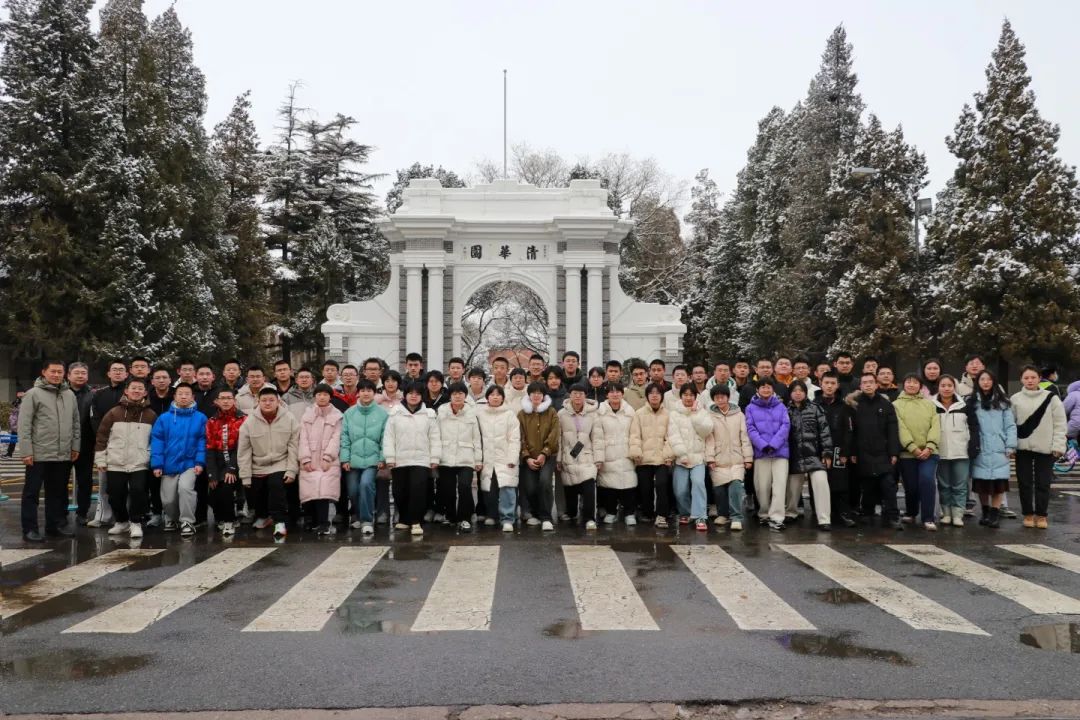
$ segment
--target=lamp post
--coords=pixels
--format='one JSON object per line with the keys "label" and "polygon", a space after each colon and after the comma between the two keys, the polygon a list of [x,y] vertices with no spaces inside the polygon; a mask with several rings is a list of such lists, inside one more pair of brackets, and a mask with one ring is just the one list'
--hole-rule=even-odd
{"label": "lamp post", "polygon": [[[917,256],[921,254],[919,220],[921,216],[931,214],[933,209],[933,202],[931,198],[916,198],[913,205],[914,215],[913,223],[914,249]],[[880,169],[864,166],[860,166],[852,169],[850,173],[851,177],[862,179],[875,177],[881,173]]]}

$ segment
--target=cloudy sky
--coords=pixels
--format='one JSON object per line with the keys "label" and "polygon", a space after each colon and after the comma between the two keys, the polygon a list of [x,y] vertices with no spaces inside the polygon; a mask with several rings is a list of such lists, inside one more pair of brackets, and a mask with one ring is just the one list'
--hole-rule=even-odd
{"label": "cloudy sky", "polygon": [[[1062,127],[1061,153],[1069,164],[1080,163],[1080,101],[1075,74],[1080,66],[1080,1],[939,0],[739,3],[714,1],[474,0],[457,2],[320,0],[176,0],[177,12],[193,33],[197,60],[208,77],[209,127],[225,116],[235,95],[251,89],[257,125],[264,143],[274,134],[275,110],[291,80],[301,80],[301,103],[322,116],[340,112],[358,119],[356,138],[377,147],[371,170],[388,173],[417,161],[440,164],[466,175],[481,158],[502,159],[502,68],[510,70],[510,139],[556,149],[571,160],[615,151],[654,157],[671,175],[689,182],[700,168],[708,168],[723,190],[731,189],[761,117],[774,105],[788,108],[805,93],[831,29],[843,22],[855,50],[855,64],[866,106],[890,127],[902,122],[908,138],[928,155],[932,194],[939,190],[955,165],[944,144],[964,103],[984,86],[984,71],[1006,15],[1025,44],[1040,111]],[[146,12],[153,17],[173,0],[146,0]]]}

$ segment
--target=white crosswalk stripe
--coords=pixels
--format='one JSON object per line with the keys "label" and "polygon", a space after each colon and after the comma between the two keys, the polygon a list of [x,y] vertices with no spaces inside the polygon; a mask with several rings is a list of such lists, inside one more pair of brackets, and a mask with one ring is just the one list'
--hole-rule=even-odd
{"label": "white crosswalk stripe", "polygon": [[905,555],[1010,599],[1036,613],[1045,614],[1080,614],[1080,601],[1022,579],[1010,575],[946,551],[932,545],[888,545],[893,549]]}
{"label": "white crosswalk stripe", "polygon": [[1075,497],[1080,497],[1080,491],[1063,491],[1063,494]]}
{"label": "white crosswalk stripe", "polygon": [[613,549],[603,546],[566,546],[562,547],[565,562],[579,615],[579,621],[583,630],[660,630],[656,624]]}
{"label": "white crosswalk stripe", "polygon": [[742,630],[814,630],[815,626],[796,611],[742,565],[719,547],[711,546],[673,546],[672,549],[706,587]]}
{"label": "white crosswalk stripe", "polygon": [[386,553],[387,547],[343,547],[338,549],[269,608],[244,628],[245,632],[289,631],[320,631],[329,619],[344,602],[355,588]]}
{"label": "white crosswalk stripe", "polygon": [[413,632],[434,631],[486,631],[490,628],[499,558],[499,547],[451,547],[446,557],[424,604],[412,628]]}
{"label": "white crosswalk stripe", "polygon": [[1060,490],[1080,490],[1080,483],[1054,483],[1051,485],[1051,489]]}
{"label": "white crosswalk stripe", "polygon": [[0,600],[0,619],[7,619],[34,606],[95,581],[108,574],[132,564],[141,559],[163,552],[162,550],[116,550],[64,569],[30,582],[13,591],[8,591]]}
{"label": "white crosswalk stripe", "polygon": [[239,548],[227,549],[165,580],[153,587],[64,631],[66,633],[136,633],[203,595],[276,549],[272,548]]}
{"label": "white crosswalk stripe", "polygon": [[1080,556],[1039,544],[1013,545],[1006,544],[996,546],[1002,549],[1076,573],[1080,574]]}
{"label": "white crosswalk stripe", "polygon": [[51,552],[51,550],[45,549],[0,549],[0,568],[6,567],[30,558]]}
{"label": "white crosswalk stripe", "polygon": [[954,612],[919,593],[824,545],[781,545],[780,548],[824,575],[914,628],[977,635],[988,635],[983,630]]}

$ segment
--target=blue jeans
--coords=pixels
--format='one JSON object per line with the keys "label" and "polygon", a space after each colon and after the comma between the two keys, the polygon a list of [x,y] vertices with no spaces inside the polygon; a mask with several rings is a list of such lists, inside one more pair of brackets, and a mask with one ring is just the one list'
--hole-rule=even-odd
{"label": "blue jeans", "polygon": [[949,509],[964,510],[968,494],[967,483],[970,461],[965,459],[939,460],[937,467],[937,479],[938,489],[942,511],[947,513]]}
{"label": "blue jeans", "polygon": [[905,515],[912,517],[919,514],[923,523],[936,522],[935,505],[937,488],[935,475],[938,461],[938,455],[931,455],[927,460],[920,460],[913,458],[899,458],[899,464],[905,490],[905,502],[906,510]]}
{"label": "blue jeans", "polygon": [[745,495],[745,489],[743,480],[733,480],[726,484],[713,486],[713,493],[718,515],[726,517],[731,521],[743,521],[742,508]]}
{"label": "blue jeans", "polygon": [[513,523],[515,519],[517,500],[517,487],[500,487],[498,491],[498,509],[501,523]]}
{"label": "blue jeans", "polygon": [[677,508],[680,516],[688,516],[699,519],[707,517],[707,501],[705,487],[705,478],[706,466],[702,464],[696,465],[691,468],[676,464],[674,468],[673,482]]}
{"label": "blue jeans", "polygon": [[365,468],[352,468],[346,474],[347,490],[356,518],[364,523],[374,523],[374,510],[376,494],[376,480],[377,468],[373,466]]}

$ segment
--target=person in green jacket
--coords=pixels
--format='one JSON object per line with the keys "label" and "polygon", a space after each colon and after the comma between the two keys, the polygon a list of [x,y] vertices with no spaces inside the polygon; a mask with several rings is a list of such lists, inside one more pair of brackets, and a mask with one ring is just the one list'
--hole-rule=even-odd
{"label": "person in green jacket", "polygon": [[905,377],[902,392],[893,403],[897,417],[901,451],[899,466],[905,489],[906,512],[901,521],[914,524],[916,512],[920,514],[924,529],[931,531],[937,530],[935,513],[936,497],[936,469],[939,455],[938,450],[940,439],[940,421],[934,404],[922,395],[922,383],[919,377],[912,373]]}
{"label": "person in green jacket", "polygon": [[346,411],[343,419],[340,442],[339,457],[346,475],[347,491],[352,504],[354,519],[351,525],[352,529],[360,529],[363,535],[372,535],[374,531],[374,515],[376,492],[376,474],[384,465],[384,457],[382,452],[383,436],[388,418],[387,410],[375,403],[375,384],[365,377],[357,384],[357,403]]}

